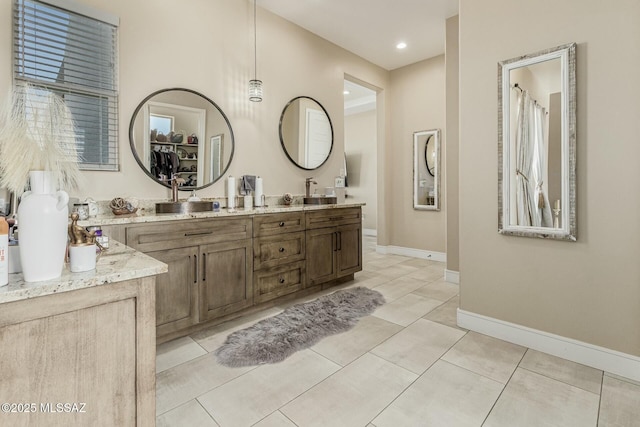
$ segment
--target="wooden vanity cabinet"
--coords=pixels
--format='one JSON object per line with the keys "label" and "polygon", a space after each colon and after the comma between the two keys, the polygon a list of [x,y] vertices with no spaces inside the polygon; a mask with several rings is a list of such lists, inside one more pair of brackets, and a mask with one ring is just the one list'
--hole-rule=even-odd
{"label": "wooden vanity cabinet", "polygon": [[254,300],[256,304],[270,300],[302,290],[305,286],[306,271],[304,262],[306,249],[304,227],[305,227],[304,212],[290,212],[292,213],[268,214],[254,217],[254,239],[253,248],[254,282]]}
{"label": "wooden vanity cabinet", "polygon": [[126,225],[119,224],[117,225],[102,225],[101,228],[103,236],[108,236],[110,240],[112,239],[124,244],[126,243]]}
{"label": "wooden vanity cabinet", "polygon": [[158,276],[156,282],[156,309],[157,333],[159,337],[184,329],[190,326],[246,308],[253,304],[252,253],[252,218],[225,218],[153,223],[127,226],[126,231],[126,244],[169,265],[169,272]]}
{"label": "wooden vanity cabinet", "polygon": [[311,212],[306,212],[306,265],[308,286],[312,286],[330,282],[353,274],[362,270],[362,225],[360,208],[349,208],[345,209],[330,209]]}
{"label": "wooden vanity cabinet", "polygon": [[353,274],[362,269],[362,236],[361,207],[351,208],[332,208],[313,210],[172,221],[163,221],[135,224],[104,226],[105,234],[169,265],[169,272],[156,277],[156,333],[160,342],[197,330],[203,323],[210,323],[262,303],[274,304],[276,299],[299,293],[308,293],[353,278]]}
{"label": "wooden vanity cabinet", "polygon": [[[155,426],[155,358],[156,336],[153,328],[154,304],[154,277],[144,277],[125,281],[69,291],[55,292],[51,294],[2,304],[0,312],[0,394],[2,401],[19,405],[28,409],[19,413],[0,412],[0,426]],[[56,404],[71,405],[63,412],[56,409]]]}

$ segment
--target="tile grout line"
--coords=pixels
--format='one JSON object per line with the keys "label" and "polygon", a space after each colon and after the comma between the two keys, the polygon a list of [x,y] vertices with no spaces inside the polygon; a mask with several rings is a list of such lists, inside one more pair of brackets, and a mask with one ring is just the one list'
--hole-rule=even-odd
{"label": "tile grout line", "polygon": [[[441,360],[444,355],[463,338],[469,332],[465,333],[449,347],[444,351],[442,355],[427,367],[421,374],[417,374],[414,372],[408,369],[398,365],[394,362],[388,360],[381,356],[371,353],[371,349],[368,353],[370,353],[374,356],[376,356],[400,368],[404,369],[417,375],[417,378],[413,381],[401,392],[369,421],[369,423],[373,424],[373,420],[379,416],[401,396],[414,384],[427,372],[432,368],[434,364]],[[412,324],[417,322],[419,319],[412,323]],[[402,331],[401,329],[398,333]],[[449,362],[443,361],[447,363]]]}
{"label": "tile grout line", "polygon": [[596,425],[599,425],[600,419],[600,414],[602,406],[603,391],[604,383],[604,370],[603,372],[600,384],[600,392],[598,402],[598,408],[596,421]]}
{"label": "tile grout line", "polygon": [[[416,379],[412,381],[385,406],[370,419],[366,424],[373,424],[373,421],[383,412],[391,405],[401,396],[415,383],[419,380],[422,374],[418,374],[408,369],[398,365],[395,363],[388,360],[381,356],[374,354],[369,351],[367,353],[379,358],[395,366],[413,374],[417,375]],[[429,370],[433,364],[431,364],[423,373]]]}
{"label": "tile grout line", "polygon": [[482,422],[481,426],[484,426],[488,418],[492,412],[494,410],[495,406],[500,399],[507,387],[510,382],[511,381],[513,376],[517,370],[529,349],[527,347],[527,349],[523,354],[520,359],[515,368],[511,374],[509,378],[505,383],[504,386],[491,407],[487,414]]}
{"label": "tile grout line", "polygon": [[221,427],[223,427],[220,423],[219,424],[213,415],[214,414],[209,413],[199,400],[197,396],[194,400],[197,402],[197,403],[214,422],[216,424]]}
{"label": "tile grout line", "polygon": [[[292,398],[285,403],[280,406],[277,410],[281,412],[287,419],[291,419],[281,410],[286,406],[304,394],[308,392],[317,386],[323,383],[330,378],[342,371],[343,369],[362,357],[364,354],[354,360],[348,364],[343,366],[336,362],[328,358],[309,347],[304,350],[309,350],[331,363],[336,365],[340,368],[329,375]],[[296,426],[298,425],[291,420]]]}
{"label": "tile grout line", "polygon": [[[210,389],[208,389],[204,392],[193,398],[193,399],[197,399],[206,394],[226,384],[251,372],[260,366],[255,366],[254,368],[250,369],[243,373],[220,384]],[[156,417],[164,414],[183,405],[179,405],[166,410],[160,414],[156,414]],[[205,355],[199,357],[202,357],[211,354],[210,352]],[[156,386],[156,393],[157,391],[157,384]],[[215,360],[214,363],[218,363]],[[185,363],[192,362],[190,361]],[[177,366],[183,366],[182,365]],[[162,371],[165,372],[167,371]]]}
{"label": "tile grout line", "polygon": [[[377,413],[371,419],[368,423],[373,425],[373,421],[379,416],[388,408],[399,398],[413,385],[421,378],[423,374],[427,372],[437,361],[436,359],[422,374],[417,374],[417,378],[410,383],[399,393],[383,408]],[[408,370],[408,369],[402,367],[380,356],[376,355],[372,353],[372,355],[379,357],[384,360],[398,367]],[[415,373],[411,371],[410,372]]]}
{"label": "tile grout line", "polygon": [[[576,389],[596,395],[600,395],[602,393],[594,393],[593,391],[587,390],[579,386],[572,384],[571,384],[566,381],[556,378],[551,377],[541,372],[535,371],[526,367],[525,367],[518,365],[518,367],[531,373],[539,375],[543,377],[566,385]],[[602,388],[602,379],[601,379],[600,383],[600,388]],[[526,349],[529,350],[529,348]]]}

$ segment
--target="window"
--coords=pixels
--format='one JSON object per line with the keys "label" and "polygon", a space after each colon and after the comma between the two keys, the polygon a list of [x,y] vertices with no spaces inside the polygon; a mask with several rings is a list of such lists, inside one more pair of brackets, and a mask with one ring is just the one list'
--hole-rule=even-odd
{"label": "window", "polygon": [[63,98],[72,112],[77,129],[77,146],[80,168],[86,170],[118,170],[118,114],[117,69],[117,33],[118,19],[69,0],[15,0],[13,20],[14,48],[14,84],[26,82],[56,93]]}
{"label": "window", "polygon": [[150,129],[155,129],[159,132],[161,132],[165,135],[169,134],[170,132],[174,130],[174,117],[170,116],[155,114],[150,114]]}

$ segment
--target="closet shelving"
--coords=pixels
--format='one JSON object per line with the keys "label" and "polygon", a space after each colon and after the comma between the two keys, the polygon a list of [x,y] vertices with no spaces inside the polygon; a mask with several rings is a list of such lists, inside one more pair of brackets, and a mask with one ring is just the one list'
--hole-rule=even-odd
{"label": "closet shelving", "polygon": [[[171,151],[176,153],[180,161],[179,169],[177,174],[188,180],[188,177],[192,175],[197,175],[198,171],[197,169],[198,165],[198,151],[199,145],[197,144],[150,141],[151,147],[154,149],[158,149],[162,151]],[[197,187],[197,180],[194,176],[194,182],[189,185],[185,184],[181,186],[184,188]],[[194,170],[191,168],[195,166]],[[187,170],[182,170],[186,168]]]}

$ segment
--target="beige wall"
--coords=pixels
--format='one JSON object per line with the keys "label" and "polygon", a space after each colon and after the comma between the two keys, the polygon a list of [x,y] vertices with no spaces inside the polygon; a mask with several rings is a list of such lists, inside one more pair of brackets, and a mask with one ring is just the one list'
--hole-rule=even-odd
{"label": "beige wall", "polygon": [[[236,139],[236,148],[231,166],[226,175],[256,174],[264,177],[265,194],[304,193],[304,177],[313,175],[320,187],[333,186],[335,178],[343,164],[343,85],[345,73],[384,90],[388,88],[388,72],[258,7],[258,77],[264,81],[264,100],[260,104],[248,101],[248,82],[253,76],[253,19],[252,2],[230,0],[77,0],[120,17],[119,45],[120,117],[120,172],[82,172],[84,179],[79,189],[71,192],[73,196],[107,199],[117,196],[136,196],[146,198],[169,198],[169,190],[154,182],[141,171],[134,159],[129,146],[128,129],[131,116],[139,102],[147,95],[159,89],[171,87],[183,87],[195,90],[214,100],[229,117]],[[301,94],[316,98],[327,110],[334,126],[335,144],[330,160],[317,171],[303,171],[289,161],[281,148],[278,133],[280,113],[289,100]],[[0,93],[6,93],[11,84],[11,1],[1,1],[0,6],[0,57],[5,59],[0,63]],[[202,198],[225,195],[224,180],[198,192]]]}
{"label": "beige wall", "polygon": [[459,271],[459,54],[459,45],[458,41],[459,23],[458,15],[446,20],[446,43],[445,47],[446,67],[446,153],[445,162],[447,171],[445,184],[444,202],[446,206],[446,247],[447,261],[446,268],[451,271]]}
{"label": "beige wall", "polygon": [[[390,72],[374,65],[258,7],[258,77],[264,81],[264,100],[260,103],[248,102],[247,85],[253,74],[253,15],[250,1],[229,0],[76,0],[120,18],[119,43],[120,120],[119,141],[121,171],[117,172],[83,172],[80,188],[70,191],[71,196],[107,200],[117,196],[147,198],[170,198],[169,190],[153,181],[138,167],[129,147],[128,129],[131,116],[141,100],[152,92],[165,88],[184,87],[198,91],[216,102],[229,118],[236,140],[234,157],[225,177],[252,174],[263,176],[266,194],[304,193],[304,177],[313,176],[321,188],[334,185],[334,179],[342,167],[344,146],[343,86],[345,76],[377,91],[377,171],[378,203],[376,215],[379,244],[445,252],[445,196],[442,212],[414,211],[412,207],[412,132],[419,130],[444,128],[444,55]],[[303,171],[290,162],[280,146],[278,128],[281,111],[290,99],[304,94],[316,99],[327,109],[333,124],[335,141],[330,160],[316,171]],[[0,50],[0,93],[6,93],[12,81],[11,58],[11,26],[12,2],[4,1],[0,3]],[[201,197],[223,196],[226,192],[224,179],[198,192]],[[443,159],[446,158],[446,136],[443,132]]]}
{"label": "beige wall", "polygon": [[[443,55],[391,71],[391,96],[390,107],[392,136],[388,144],[388,155],[389,171],[387,201],[393,226],[390,230],[390,245],[445,253],[445,232],[446,200],[439,211],[413,210],[413,132],[422,130],[439,129],[443,130],[441,160],[442,167],[441,178],[444,182],[447,171],[442,159],[446,159],[447,145],[444,133],[445,121],[445,55]],[[441,185],[441,192],[445,195],[446,185]]]}
{"label": "beige wall", "polygon": [[376,210],[377,202],[377,176],[376,125],[376,110],[371,110],[366,112],[345,116],[344,124],[345,140],[345,152],[347,156],[348,172],[348,184],[347,193],[349,197],[346,201],[355,202],[363,202],[367,204],[363,208],[363,228],[375,230],[377,226],[377,214]]}
{"label": "beige wall", "polygon": [[[640,81],[637,77],[640,61],[637,43],[640,38],[640,1],[621,0],[610,6],[596,0],[517,2],[506,0],[460,0],[460,245],[461,309],[635,355],[640,355],[640,262],[640,198],[638,194],[640,146],[637,142],[640,112]],[[578,241],[574,243],[498,235],[497,227],[497,65],[499,61],[571,42],[577,42],[577,204]],[[533,31],[540,26],[545,31]]]}

